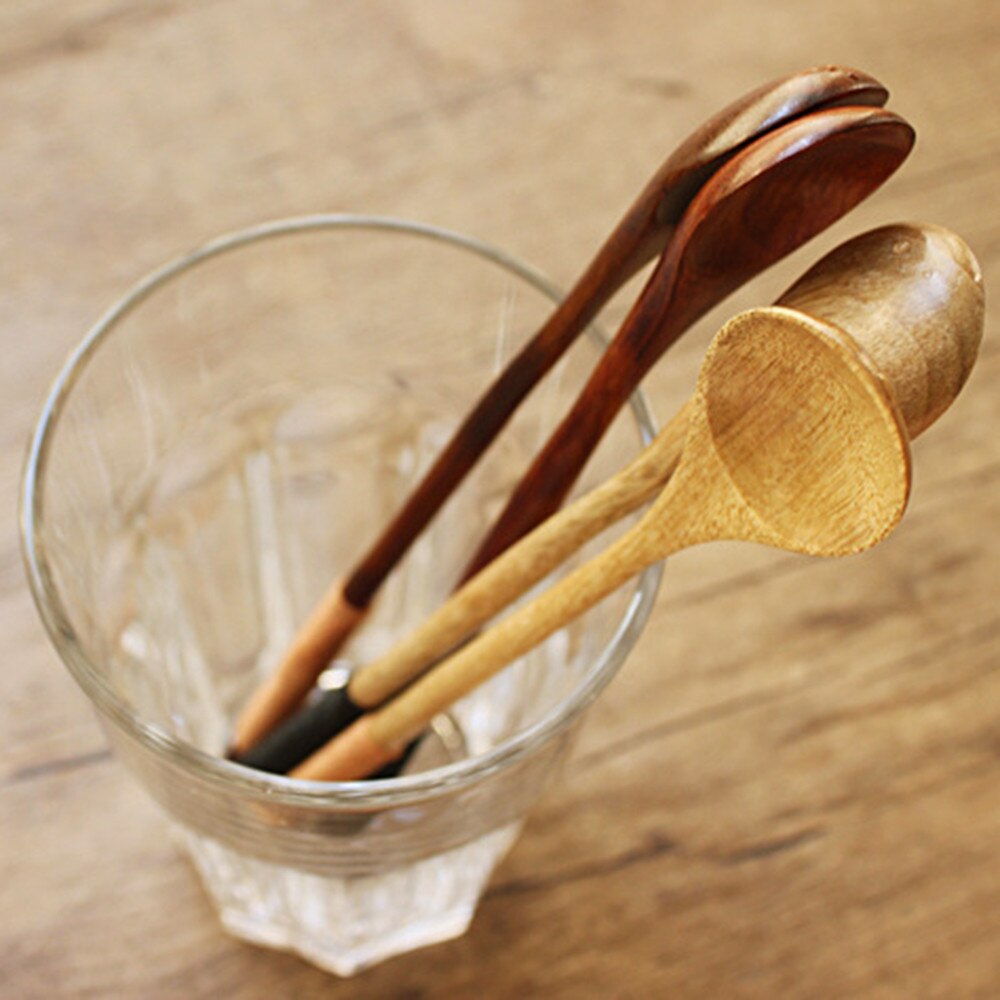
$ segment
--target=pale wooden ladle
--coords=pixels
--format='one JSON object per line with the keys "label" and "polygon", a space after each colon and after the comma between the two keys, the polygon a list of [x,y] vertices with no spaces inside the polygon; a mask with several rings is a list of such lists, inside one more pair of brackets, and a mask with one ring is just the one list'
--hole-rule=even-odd
{"label": "pale wooden ladle", "polygon": [[717,540],[746,540],[815,556],[843,556],[876,545],[895,527],[904,512],[910,489],[910,455],[905,423],[881,378],[866,365],[858,349],[810,317],[787,310],[742,313],[722,327],[707,352],[688,414],[688,429],[681,459],[670,482],[640,521],[602,553],[423,676],[393,701],[359,720],[292,772],[294,777],[316,780],[351,780],[365,776],[394,759],[439,712],[652,563],[686,547]]}
{"label": "pale wooden ladle", "polygon": [[[778,308],[794,310],[824,324],[830,336],[851,339],[861,348],[872,371],[881,376],[901,412],[911,440],[924,431],[953,402],[972,369],[984,329],[984,299],[978,266],[969,248],[957,235],[934,225],[897,224],[873,230],[844,243],[819,261],[777,301]],[[614,477],[553,516],[487,566],[385,655],[359,668],[351,678],[354,701],[368,710],[377,708],[551,572],[590,539],[652,499],[672,475],[680,457],[688,425],[688,402],[639,456]],[[774,308],[754,311],[763,321],[775,313]]]}

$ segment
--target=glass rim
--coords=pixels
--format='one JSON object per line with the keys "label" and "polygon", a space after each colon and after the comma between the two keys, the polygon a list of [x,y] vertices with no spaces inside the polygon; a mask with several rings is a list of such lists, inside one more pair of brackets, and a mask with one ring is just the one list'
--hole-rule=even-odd
{"label": "glass rim", "polygon": [[[541,718],[485,753],[411,775],[372,781],[332,782],[307,781],[259,771],[202,750],[143,720],[116,694],[80,646],[50,567],[45,547],[44,494],[48,453],[62,412],[79,377],[106,338],[138,306],[164,284],[209,259],[267,239],[331,230],[359,230],[393,232],[424,238],[473,253],[511,272],[556,303],[563,294],[544,274],[509,253],[479,239],[430,224],[386,216],[345,213],[316,213],[272,220],[224,234],[170,260],[134,283],[96,322],[69,355],[51,385],[29,443],[23,468],[19,517],[21,550],[34,602],[55,650],[94,706],[135,741],[206,782],[283,805],[349,811],[364,807],[372,810],[422,801],[463,788],[516,764],[569,726],[606,686],[639,637],[651,612],[663,570],[659,562],[640,573],[638,584],[613,634],[572,692]],[[641,390],[636,389],[628,401],[644,447],[655,436],[656,426]],[[593,322],[585,333],[603,349],[609,337]]]}

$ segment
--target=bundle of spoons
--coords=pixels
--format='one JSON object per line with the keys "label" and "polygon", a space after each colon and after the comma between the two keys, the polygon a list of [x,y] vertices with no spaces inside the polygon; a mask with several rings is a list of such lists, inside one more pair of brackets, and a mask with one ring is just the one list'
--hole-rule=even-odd
{"label": "bundle of spoons", "polygon": [[[895,170],[912,146],[913,132],[899,117],[881,109],[847,107],[820,111],[777,129],[756,140],[721,166],[693,199],[639,297],[575,403],[514,492],[503,515],[463,576],[467,579],[558,508],[589,456],[634,388],[671,343],[705,311],[759,271],[783,257],[845,214]],[[260,716],[256,708],[300,699],[315,681],[315,660],[305,673],[294,643],[291,654],[247,709],[257,735],[264,718],[274,721],[269,710]],[[362,711],[350,687],[330,693],[319,710],[324,726],[339,730]]]}
{"label": "bundle of spoons", "polygon": [[[910,440],[946,410],[969,374],[983,330],[983,297],[980,273],[971,252],[959,238],[937,227],[895,226],[868,233],[835,250],[791,288],[778,306],[746,312],[727,323],[712,342],[701,370],[695,395],[675,420],[685,425],[683,450],[676,462],[677,428],[668,427],[640,459],[599,490],[520,543],[481,577],[505,587],[503,573],[529,582],[549,560],[549,542],[575,549],[583,535],[640,502],[667,477],[669,482],[640,521],[602,553],[427,672],[395,698],[357,721],[291,773],[310,780],[354,780],[392,761],[435,715],[650,564],[685,547],[722,539],[752,541],[814,556],[842,556],[877,545],[896,525],[904,512],[910,488]],[[458,633],[482,623],[483,580],[476,580],[453,597],[416,636],[363,672],[378,681],[392,660],[447,648]]]}
{"label": "bundle of spoons", "polygon": [[[888,93],[876,80],[856,71],[825,67],[782,79],[752,92],[712,118],[674,152],[652,178],[559,307],[474,406],[396,516],[345,579],[334,584],[299,631],[275,672],[254,694],[237,721],[230,751],[238,759],[301,704],[330,660],[361,619],[383,581],[509,419],[516,408],[623,283],[666,248],[691,239],[678,233],[697,196],[720,168],[790,123],[809,122],[804,131],[786,135],[757,155],[741,160],[744,180],[754,181],[772,167],[782,183],[760,193],[752,182],[744,193],[758,198],[757,224],[744,238],[744,251],[733,267],[720,267],[721,247],[700,246],[697,257],[687,254],[687,274],[679,276],[681,255],[674,254],[664,274],[663,260],[647,286],[644,304],[619,335],[625,354],[636,355],[639,363],[617,373],[610,417],[652,363],[692,322],[747,279],[815,234],[877,187],[904,159],[913,141],[913,131],[897,117],[876,110],[871,118],[865,112],[884,103]],[[579,445],[540,506],[530,508],[516,525],[507,521],[469,567],[465,579],[558,506],[610,418],[595,420],[587,444]],[[801,234],[781,225],[782,238],[753,245],[772,223],[766,216],[787,198],[804,211]],[[340,726],[357,716],[358,710],[346,694],[340,698]],[[813,122],[817,112],[851,105],[844,117]],[[813,154],[799,156],[796,141],[810,146]],[[809,182],[808,167],[817,167],[816,183]],[[669,305],[670,323],[664,323],[664,297]],[[790,160],[779,170],[777,160]]]}

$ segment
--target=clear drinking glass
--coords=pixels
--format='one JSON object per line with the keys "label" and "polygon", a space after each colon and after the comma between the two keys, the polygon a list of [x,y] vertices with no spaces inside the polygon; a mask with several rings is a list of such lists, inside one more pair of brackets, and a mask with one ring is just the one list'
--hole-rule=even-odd
{"label": "clear drinking glass", "polygon": [[[477,241],[419,224],[357,216],[313,216],[267,224],[217,240],[142,280],[96,324],[60,373],[42,414],[26,464],[22,512],[24,553],[39,612],[61,657],[94,705],[112,748],[168,815],[228,930],[250,941],[289,949],[343,976],[396,953],[463,933],[494,867],[516,838],[523,816],[564,761],[584,711],[621,664],[647,619],[660,573],[651,569],[438,718],[406,775],[390,780],[334,784],[303,782],[250,770],[220,758],[232,719],[325,588],[361,554],[492,375],[548,314],[557,293],[536,271]],[[592,329],[544,381],[383,588],[369,621],[323,680],[336,685],[348,669],[384,650],[444,599],[517,476],[571,402],[602,348]],[[654,430],[638,394],[590,462],[580,488],[602,481],[634,455]]]}

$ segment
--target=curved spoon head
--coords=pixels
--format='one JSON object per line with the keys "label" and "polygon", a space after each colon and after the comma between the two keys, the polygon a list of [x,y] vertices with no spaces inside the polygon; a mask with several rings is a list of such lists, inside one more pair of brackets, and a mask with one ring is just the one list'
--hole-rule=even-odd
{"label": "curved spoon head", "polygon": [[984,330],[984,293],[980,267],[968,246],[955,234],[937,225],[899,224],[877,228],[844,243],[821,259],[778,300],[779,305],[827,322],[854,340],[887,382],[903,416],[911,439],[926,429],[950,406],[967,380],[975,361]]}
{"label": "curved spoon head", "polygon": [[830,338],[823,323],[787,312],[764,316],[750,311],[727,323],[712,343],[700,373],[697,396],[700,413],[686,450],[697,467],[706,455],[720,465],[731,488],[721,513],[729,533],[716,536],[752,540],[811,555],[838,556],[866,549],[883,539],[901,519],[910,491],[910,463],[908,441],[901,417],[879,383],[851,347]]}
{"label": "curved spoon head", "polygon": [[880,186],[901,164],[914,144],[914,131],[902,118],[883,109],[847,107],[816,112],[764,136],[720,168],[692,202],[663,261],[677,268],[672,299],[676,300],[681,322],[690,322],[751,277],[793,251],[833,223]]}
{"label": "curved spoon head", "polygon": [[751,91],[710,117],[672,152],[649,181],[610,238],[610,243],[620,249],[613,256],[623,255],[613,277],[616,283],[630,276],[662,252],[695,195],[721,165],[763,135],[814,111],[839,106],[882,106],[889,97],[887,89],[874,78],[857,70],[835,66],[822,66],[774,80]]}
{"label": "curved spoon head", "polygon": [[857,70],[834,65],[813,68],[769,82],[747,93],[708,119],[675,150],[645,189],[659,199],[655,215],[657,223],[662,226],[675,226],[697,191],[720,165],[761,136],[812,111],[845,105],[860,106],[883,106],[889,97],[887,89],[871,76]]}

